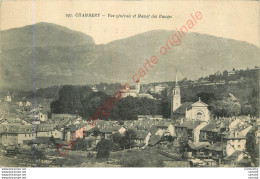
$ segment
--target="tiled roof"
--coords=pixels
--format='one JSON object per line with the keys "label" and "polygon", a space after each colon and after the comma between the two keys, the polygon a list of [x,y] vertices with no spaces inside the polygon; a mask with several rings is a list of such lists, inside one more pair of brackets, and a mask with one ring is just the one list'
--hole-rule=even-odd
{"label": "tiled roof", "polygon": [[236,131],[229,131],[226,135],[225,137],[224,135],[224,138],[229,139],[245,139],[246,137],[240,133]]}
{"label": "tiled roof", "polygon": [[144,122],[145,123],[141,123],[138,127],[137,125],[136,128],[138,130],[146,130],[150,129],[151,126],[148,124]]}
{"label": "tiled roof", "polygon": [[160,123],[159,122],[158,127],[166,128],[170,127],[168,126],[171,125],[171,122],[162,122],[164,123]]}
{"label": "tiled roof", "polygon": [[227,156],[223,159],[226,160],[233,160],[237,159],[239,155],[243,153],[243,151],[237,151],[237,150],[230,155],[231,156]]}
{"label": "tiled roof", "polygon": [[149,132],[145,131],[136,131],[136,135],[137,133],[136,137],[133,138],[137,139],[145,139]]}
{"label": "tiled roof", "polygon": [[207,104],[201,101],[198,101],[194,103],[193,102],[192,106],[199,106],[202,107],[200,106],[204,107],[205,106],[209,106]]}
{"label": "tiled roof", "polygon": [[192,106],[193,102],[186,102],[184,103],[172,113],[175,114],[185,114],[186,112],[186,108],[187,110],[191,109],[191,104]]}
{"label": "tiled roof", "polygon": [[220,124],[212,123],[210,123],[206,125],[206,126],[201,129],[201,131],[218,132],[219,132],[221,128],[220,129]]}
{"label": "tiled roof", "polygon": [[19,131],[20,134],[34,133],[35,131],[35,126],[33,125],[27,125],[23,126],[20,126]]}
{"label": "tiled roof", "polygon": [[149,132],[153,135],[155,135],[158,130],[159,130],[157,125],[153,125],[149,130]]}
{"label": "tiled roof", "polygon": [[185,121],[178,126],[176,127],[180,127],[190,129],[194,129],[201,124],[201,121]]}
{"label": "tiled roof", "polygon": [[227,144],[224,142],[217,142],[213,144],[208,147],[205,147],[209,150],[218,151],[223,151],[226,147]]}
{"label": "tiled roof", "polygon": [[210,143],[208,142],[198,142],[196,143],[192,142],[188,142],[189,147],[194,150],[197,150],[210,146]]}
{"label": "tiled roof", "polygon": [[160,136],[152,135],[149,141],[149,145],[153,146],[157,144],[159,141],[160,143],[161,137]]}
{"label": "tiled roof", "polygon": [[115,129],[112,127],[104,127],[106,128],[99,129],[101,133],[112,133]]}
{"label": "tiled roof", "polygon": [[2,124],[0,127],[0,133],[16,134],[18,134],[19,130],[19,126],[18,125],[8,124]]}
{"label": "tiled roof", "polygon": [[40,124],[38,125],[37,126],[37,132],[46,132],[55,130],[56,126],[56,124]]}

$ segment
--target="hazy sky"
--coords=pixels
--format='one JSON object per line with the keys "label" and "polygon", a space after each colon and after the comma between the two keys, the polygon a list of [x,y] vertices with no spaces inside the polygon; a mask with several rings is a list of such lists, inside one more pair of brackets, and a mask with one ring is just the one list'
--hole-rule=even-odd
{"label": "hazy sky", "polygon": [[[203,18],[194,27],[191,31],[222,37],[245,41],[259,46],[259,2],[255,1],[230,1],[226,2],[206,1],[202,2],[194,1],[189,2],[163,1],[154,2],[110,1],[81,2],[69,1],[19,1],[5,1],[0,3],[0,26],[1,30],[19,27],[39,22],[49,22],[65,26],[71,29],[83,32],[93,37],[96,44],[107,43],[111,41],[128,37],[133,35],[151,30],[160,29],[175,30],[185,24],[188,19],[190,19],[190,13],[194,14],[198,11],[201,11]],[[142,14],[171,15],[172,19],[145,19],[135,18],[125,19],[107,18],[108,13],[113,15],[123,14],[127,15]],[[75,18],[75,13],[100,13],[105,16],[98,18]],[[67,18],[65,14],[73,14],[74,18]]]}

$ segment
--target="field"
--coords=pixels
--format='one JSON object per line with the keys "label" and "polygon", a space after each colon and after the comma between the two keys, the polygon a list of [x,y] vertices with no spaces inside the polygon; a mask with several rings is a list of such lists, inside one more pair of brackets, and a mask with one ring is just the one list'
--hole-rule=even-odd
{"label": "field", "polygon": [[121,167],[162,167],[164,166],[163,161],[170,161],[173,159],[164,156],[160,154],[153,152],[152,152],[145,150],[140,151],[131,149],[132,150],[126,150],[114,152],[113,151],[110,155],[110,159],[114,161],[118,161],[118,164],[123,166]]}

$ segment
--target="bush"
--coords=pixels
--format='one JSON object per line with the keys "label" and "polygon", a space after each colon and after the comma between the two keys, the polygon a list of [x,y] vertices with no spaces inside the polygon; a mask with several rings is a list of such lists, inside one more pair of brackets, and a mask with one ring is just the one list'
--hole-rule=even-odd
{"label": "bush", "polygon": [[113,146],[113,142],[110,140],[106,139],[102,139],[97,145],[96,147],[97,151],[97,158],[107,158],[105,159],[109,158],[111,150],[112,150]]}

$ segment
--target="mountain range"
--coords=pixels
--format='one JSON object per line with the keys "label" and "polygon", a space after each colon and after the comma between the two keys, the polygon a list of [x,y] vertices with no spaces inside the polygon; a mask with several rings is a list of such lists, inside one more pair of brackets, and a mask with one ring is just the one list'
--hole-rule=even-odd
{"label": "mountain range", "polygon": [[[146,60],[155,55],[159,58],[158,62],[145,76],[141,81],[143,83],[166,81],[174,81],[177,69],[179,78],[187,77],[189,79],[194,79],[221,71],[225,70],[250,68],[259,65],[259,61],[260,51],[258,47],[249,43],[205,34],[193,33],[187,33],[183,36],[181,45],[175,47],[168,51],[167,55],[162,56],[159,50],[176,31],[157,30],[145,32],[128,38],[122,39],[99,45],[95,44],[92,37],[83,33],[71,30],[65,27],[59,25],[48,23],[38,23],[34,25],[29,25],[24,27],[0,31],[0,88],[10,88],[30,90],[34,89],[34,79],[36,83],[36,88],[43,88],[58,85],[72,85],[95,84],[102,82],[110,83],[121,82],[127,82],[132,83],[132,75],[138,72],[139,68],[145,64]],[[34,67],[35,69],[35,80],[34,77]]]}

